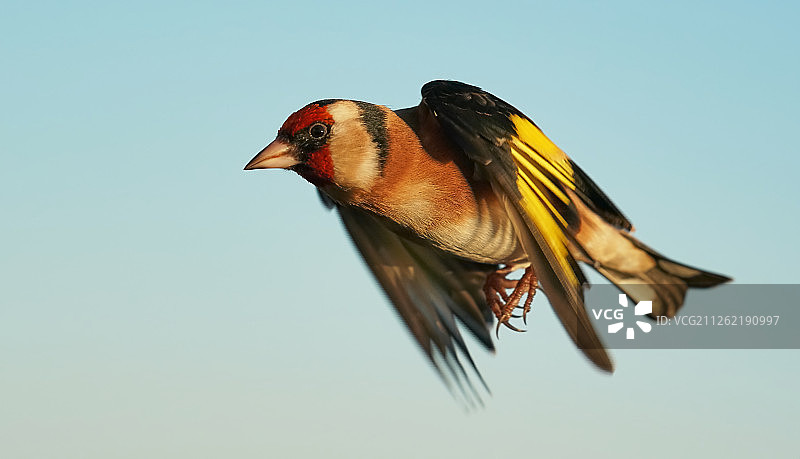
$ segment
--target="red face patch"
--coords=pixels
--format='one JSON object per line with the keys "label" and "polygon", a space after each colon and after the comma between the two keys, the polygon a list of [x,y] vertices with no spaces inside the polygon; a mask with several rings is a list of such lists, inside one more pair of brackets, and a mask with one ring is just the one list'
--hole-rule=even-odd
{"label": "red face patch", "polygon": [[333,165],[328,147],[325,146],[311,154],[306,163],[295,169],[295,171],[308,181],[319,187],[332,183],[334,174]]}
{"label": "red face patch", "polygon": [[[302,163],[292,168],[307,180],[317,186],[323,186],[332,183],[334,172],[329,147],[325,141],[315,145],[310,135],[300,136],[300,139],[294,138],[300,133],[316,123],[322,123],[332,127],[334,122],[333,118],[328,112],[325,106],[318,103],[311,103],[289,116],[277,134],[293,138],[292,143],[297,142],[297,146],[304,152]],[[313,142],[308,145],[309,141]]]}
{"label": "red face patch", "polygon": [[278,133],[286,135],[293,136],[299,131],[308,127],[317,122],[321,122],[329,125],[333,124],[333,118],[328,112],[324,106],[312,103],[289,116],[280,129]]}

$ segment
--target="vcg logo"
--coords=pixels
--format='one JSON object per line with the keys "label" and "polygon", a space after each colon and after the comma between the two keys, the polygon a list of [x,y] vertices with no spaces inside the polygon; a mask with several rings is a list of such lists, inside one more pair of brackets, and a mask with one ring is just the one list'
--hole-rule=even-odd
{"label": "vcg logo", "polygon": [[[613,334],[619,332],[624,326],[624,312],[629,305],[628,299],[626,294],[619,294],[619,303],[622,308],[610,309],[592,309],[592,313],[597,321],[602,317],[608,320],[616,320],[616,322],[608,325],[608,332]],[[652,301],[641,301],[634,306],[634,316],[641,316],[652,313]],[[652,328],[651,324],[643,321],[636,320],[635,323],[644,333],[649,333]],[[626,339],[634,339],[635,331],[634,327],[628,326],[626,329]]]}

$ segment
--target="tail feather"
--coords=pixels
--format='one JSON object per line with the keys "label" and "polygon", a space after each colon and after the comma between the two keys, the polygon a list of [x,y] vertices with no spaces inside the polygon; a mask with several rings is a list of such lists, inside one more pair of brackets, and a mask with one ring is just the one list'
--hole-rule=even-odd
{"label": "tail feather", "polygon": [[[662,256],[657,262],[659,267],[664,271],[672,275],[677,276],[684,280],[689,287],[698,288],[709,288],[732,280],[730,277],[702,270],[684,265]],[[651,255],[660,256],[659,254],[650,249]]]}
{"label": "tail feather", "polygon": [[709,272],[674,261],[660,254],[631,235],[626,229],[614,227],[589,208],[584,202],[573,193],[569,194],[576,207],[580,221],[578,226],[569,228],[574,245],[569,248],[574,254],[575,258],[588,263],[636,302],[649,300],[653,302],[653,312],[649,315],[654,318],[660,316],[673,317],[683,304],[688,288],[706,288],[730,281],[730,277]]}
{"label": "tail feather", "polygon": [[595,268],[636,302],[647,300],[653,301],[653,311],[649,316],[653,318],[660,316],[673,317],[680,309],[683,304],[687,290],[691,288],[708,288],[730,281],[730,277],[706,271],[680,263],[665,257],[627,233],[619,231],[619,235],[632,243],[631,251],[643,253],[654,262],[649,269],[636,272],[623,272],[604,265],[602,261],[594,259]]}

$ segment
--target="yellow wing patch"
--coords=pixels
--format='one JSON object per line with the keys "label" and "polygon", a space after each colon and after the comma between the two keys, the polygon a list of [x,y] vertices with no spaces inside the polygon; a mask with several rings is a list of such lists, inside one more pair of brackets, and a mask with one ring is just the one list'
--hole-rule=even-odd
{"label": "yellow wing patch", "polygon": [[565,219],[556,208],[555,203],[551,202],[545,190],[565,205],[569,205],[570,201],[563,188],[575,189],[572,166],[567,155],[551,141],[528,119],[512,114],[510,118],[514,125],[518,136],[512,138],[510,142],[512,156],[517,167],[517,186],[522,196],[521,204],[551,249],[562,272],[566,273],[571,284],[576,285],[578,281],[570,262],[570,255],[568,251],[565,230],[567,223]]}
{"label": "yellow wing patch", "polygon": [[[512,145],[519,150],[518,154],[519,158],[515,157],[515,161],[520,167],[532,168],[536,165],[553,175],[557,180],[571,189],[575,189],[573,168],[567,155],[548,138],[544,134],[541,130],[528,119],[515,115],[511,115],[510,119],[514,125],[517,135],[512,141]],[[566,197],[563,198],[567,202]]]}
{"label": "yellow wing patch", "polygon": [[550,210],[542,204],[548,202],[540,198],[541,194],[536,188],[527,186],[526,180],[518,174],[517,185],[522,195],[521,205],[535,223],[540,233],[545,239],[547,244],[551,249],[562,272],[566,274],[571,285],[575,285],[579,282],[568,259],[570,255],[567,248],[565,236],[563,228],[554,218]]}

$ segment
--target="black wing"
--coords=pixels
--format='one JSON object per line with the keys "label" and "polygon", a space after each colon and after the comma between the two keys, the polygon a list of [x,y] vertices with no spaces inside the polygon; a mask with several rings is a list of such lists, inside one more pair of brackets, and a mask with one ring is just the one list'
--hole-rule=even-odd
{"label": "black wing", "polygon": [[484,170],[498,194],[505,198],[506,208],[546,295],[569,335],[591,360],[602,369],[612,371],[613,366],[592,326],[585,309],[583,291],[586,280],[570,250],[569,228],[575,229],[581,223],[575,204],[569,196],[574,193],[602,218],[619,228],[631,229],[631,224],[601,190],[527,117],[511,105],[477,87],[453,81],[433,81],[422,87],[423,104],[433,113],[447,135],[464,150],[465,154]]}
{"label": "black wing", "polygon": [[[556,170],[551,179],[561,182],[576,193],[588,207],[615,227],[630,230],[633,226],[627,218],[590,177],[547,138],[533,121],[508,103],[477,87],[454,81],[437,80],[428,83],[422,87],[423,102],[442,123],[444,128],[460,145],[472,159],[484,165],[494,162],[508,178],[515,178],[517,165],[503,144],[515,140],[523,140],[535,154],[534,160],[548,170],[552,165]],[[493,144],[494,148],[487,148],[486,142]],[[520,125],[524,132],[517,132]],[[564,174],[558,173],[560,168]]]}
{"label": "black wing", "polygon": [[481,289],[489,272],[496,270],[497,266],[472,262],[455,257],[433,247],[421,245],[400,236],[390,229],[382,219],[365,211],[353,207],[337,206],[341,218],[353,241],[401,317],[445,383],[452,389],[454,384],[468,401],[480,402],[480,396],[473,386],[459,358],[459,354],[465,358],[485,388],[485,384],[472,359],[457,326],[456,318],[467,327],[486,348],[493,351],[494,347],[489,330],[493,318]]}

